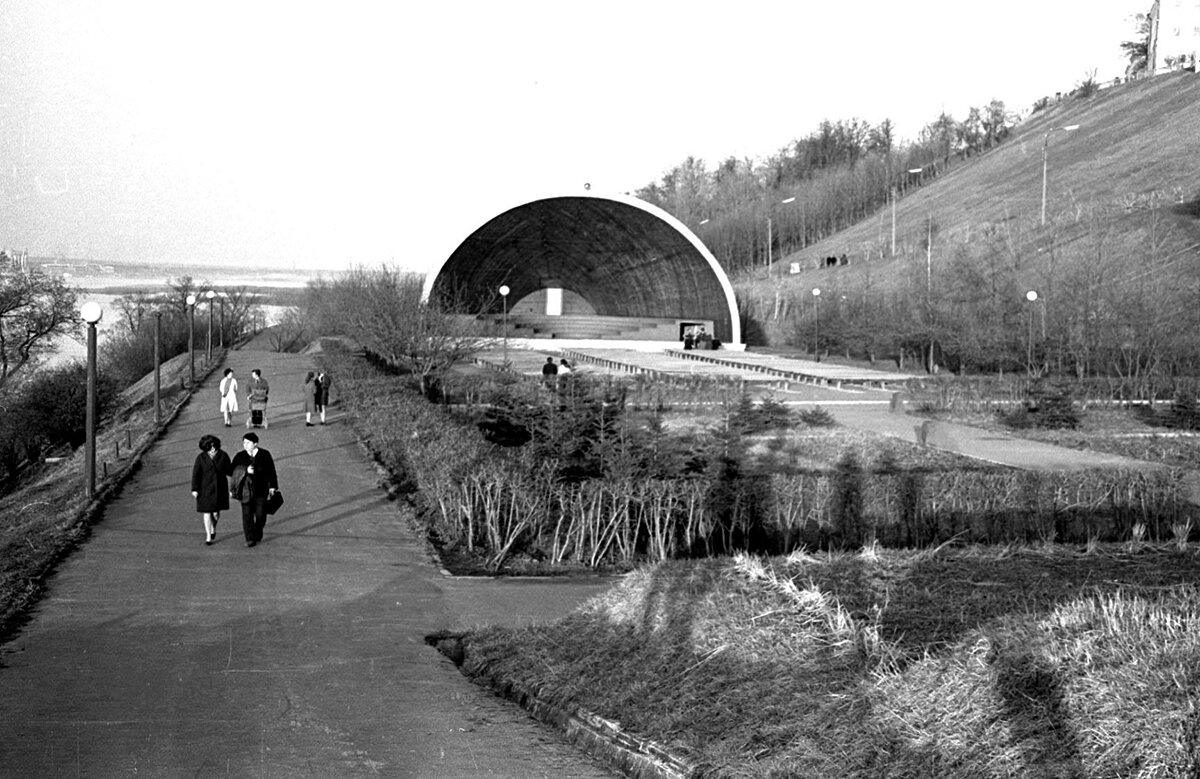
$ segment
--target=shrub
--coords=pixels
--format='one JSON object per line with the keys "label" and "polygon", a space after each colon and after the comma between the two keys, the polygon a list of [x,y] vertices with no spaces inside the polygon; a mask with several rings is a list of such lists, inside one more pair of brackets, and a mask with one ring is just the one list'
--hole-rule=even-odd
{"label": "shrub", "polygon": [[[148,317],[136,332],[106,338],[99,348],[98,362],[106,374],[117,384],[123,387],[132,385],[154,370],[154,320]],[[160,345],[161,358],[163,362],[187,350],[188,332],[186,320],[177,317],[163,316],[162,321]]]}
{"label": "shrub", "polygon": [[811,427],[833,427],[836,423],[831,414],[819,406],[810,409],[802,409],[798,414],[799,420],[804,424]]}
{"label": "shrub", "polygon": [[1163,422],[1170,428],[1186,430],[1193,430],[1200,429],[1200,411],[1195,394],[1187,391],[1180,391],[1174,396],[1171,406],[1163,415]]}
{"label": "shrub", "polygon": [[[20,420],[21,427],[29,433],[31,443],[41,452],[65,443],[74,448],[83,444],[86,439],[87,370],[85,365],[77,363],[40,373],[22,387],[14,417]],[[97,417],[102,416],[111,408],[119,390],[118,385],[109,374],[97,376]]]}
{"label": "shrub", "polygon": [[1004,424],[1014,429],[1026,429],[1033,427],[1044,429],[1076,429],[1081,420],[1073,399],[1074,389],[1065,383],[1038,381],[1029,388],[1025,404],[1007,412],[1003,411],[997,412],[998,419]]}

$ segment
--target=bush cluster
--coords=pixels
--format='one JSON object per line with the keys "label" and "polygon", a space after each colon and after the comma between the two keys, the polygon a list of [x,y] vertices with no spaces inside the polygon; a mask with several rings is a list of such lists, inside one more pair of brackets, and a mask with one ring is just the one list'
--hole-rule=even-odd
{"label": "bush cluster", "polygon": [[954,540],[999,543],[1022,540],[1078,542],[1127,539],[1134,524],[1143,523],[1154,538],[1167,538],[1185,503],[1179,473],[1173,471],[1032,473],[1010,470],[917,470],[902,468],[892,456],[867,464],[850,452],[833,467],[796,472],[772,469],[771,459],[748,456],[747,433],[775,415],[741,399],[728,407],[716,427],[694,436],[665,435],[657,415],[633,412],[609,384],[561,383],[554,394],[536,384],[495,382],[477,393],[479,409],[437,407],[424,400],[407,377],[385,376],[362,361],[345,360],[334,369],[369,444],[394,476],[397,490],[413,496],[432,535],[441,546],[466,549],[497,569],[521,554],[553,564],[611,565],[744,550],[782,554],[798,548],[853,548],[876,541],[890,546],[924,546]]}
{"label": "bush cluster", "polygon": [[1080,416],[1074,402],[1074,388],[1064,383],[1056,383],[1040,381],[1029,386],[1027,399],[1023,404],[1010,411],[1001,411],[998,415],[1002,423],[1015,429],[1039,428],[1044,429],[1076,429],[1080,422]]}
{"label": "bush cluster", "polygon": [[[84,364],[70,364],[62,367],[39,372],[17,387],[6,390],[2,399],[5,411],[0,420],[0,479],[7,491],[15,486],[20,469],[24,463],[35,462],[57,448],[67,446],[75,449],[86,441],[87,372]],[[114,405],[120,386],[111,374],[101,372],[97,379],[97,396],[98,416],[107,413]]]}

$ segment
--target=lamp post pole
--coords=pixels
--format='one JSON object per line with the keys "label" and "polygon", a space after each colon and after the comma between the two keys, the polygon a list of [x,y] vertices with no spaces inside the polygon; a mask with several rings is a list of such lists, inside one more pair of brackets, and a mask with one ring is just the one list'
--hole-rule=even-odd
{"label": "lamp post pole", "polygon": [[161,358],[161,327],[162,311],[155,311],[154,350],[154,391],[155,423],[156,427],[162,424],[160,399],[161,395],[161,378],[160,374]]}
{"label": "lamp post pole", "polygon": [[1043,227],[1046,223],[1046,219],[1048,155],[1048,144],[1051,133],[1057,130],[1065,131],[1069,132],[1078,129],[1080,125],[1076,124],[1059,127],[1052,127],[1047,130],[1045,134],[1042,152],[1042,178],[1041,209],[1040,222]]}
{"label": "lamp post pole", "polygon": [[87,377],[85,431],[86,437],[85,460],[85,497],[90,500],[95,496],[96,428],[97,382],[97,332],[96,327],[102,316],[102,310],[99,304],[89,301],[82,306],[81,314],[87,325]]}
{"label": "lamp post pole", "polygon": [[511,290],[507,285],[501,285],[498,290],[503,302],[503,312],[502,316],[503,330],[503,359],[506,370],[508,365],[507,319],[507,297]]}
{"label": "lamp post pole", "polygon": [[1029,303],[1028,316],[1027,355],[1027,371],[1031,376],[1033,373],[1033,354],[1032,350],[1033,332],[1033,312],[1034,304],[1038,298],[1038,292],[1031,290],[1026,293],[1026,298]]}
{"label": "lamp post pole", "polygon": [[816,362],[820,362],[819,343],[819,303],[821,291],[818,287],[811,290],[814,297],[814,357]]}
{"label": "lamp post pole", "polygon": [[[771,269],[774,263],[773,254],[773,216],[769,215],[767,219],[767,254],[766,265],[768,277],[770,275]],[[780,201],[781,204],[788,204],[792,203],[797,199],[793,196]],[[776,205],[773,203],[770,207],[772,213]]]}
{"label": "lamp post pole", "polygon": [[216,296],[216,291],[210,290],[205,294],[208,301],[209,315],[208,320],[207,349],[206,364],[211,362],[212,358],[213,336],[214,304],[214,299]]}
{"label": "lamp post pole", "polygon": [[186,299],[186,303],[188,308],[189,330],[188,350],[189,356],[189,389],[195,386],[194,336],[194,310],[197,298],[195,294],[189,294]]}
{"label": "lamp post pole", "polygon": [[220,310],[219,333],[219,344],[220,348],[224,349],[224,341],[225,319],[224,313],[225,303],[225,298],[223,294],[220,299]]}

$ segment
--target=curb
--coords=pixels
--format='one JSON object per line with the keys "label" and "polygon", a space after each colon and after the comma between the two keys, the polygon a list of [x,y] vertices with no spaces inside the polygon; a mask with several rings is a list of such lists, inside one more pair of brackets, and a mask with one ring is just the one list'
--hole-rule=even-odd
{"label": "curb", "polygon": [[701,776],[698,766],[673,754],[657,742],[639,737],[623,730],[618,722],[606,719],[581,708],[570,710],[541,699],[535,693],[512,682],[490,674],[474,676],[464,670],[467,655],[466,633],[442,632],[426,635],[425,641],[451,660],[465,676],[473,682],[522,707],[535,719],[560,731],[572,745],[600,759],[633,779],[691,779]]}

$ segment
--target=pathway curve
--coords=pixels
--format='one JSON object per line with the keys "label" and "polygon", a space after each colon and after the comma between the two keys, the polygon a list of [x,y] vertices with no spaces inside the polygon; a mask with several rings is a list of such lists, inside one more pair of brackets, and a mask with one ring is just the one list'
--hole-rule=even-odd
{"label": "pathway curve", "polygon": [[201,434],[216,433],[231,454],[239,450],[242,427],[223,428],[217,409],[216,371],[146,457],[143,466],[108,507],[89,540],[59,568],[29,623],[0,652],[0,777],[186,776],[287,777],[610,777],[614,775],[519,709],[471,683],[423,639],[427,633],[489,622],[556,618],[608,583],[599,580],[582,585],[465,582],[442,576],[397,506],[388,502],[349,425],[333,413],[328,426],[304,427],[300,390],[309,357],[247,350],[231,353],[228,364],[244,382],[252,367],[261,367],[272,387],[268,430],[260,431],[261,444],[275,456],[287,505],[268,522],[263,544],[245,547],[236,510],[222,516],[216,545],[207,547],[189,490],[190,470]]}

